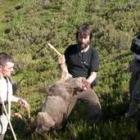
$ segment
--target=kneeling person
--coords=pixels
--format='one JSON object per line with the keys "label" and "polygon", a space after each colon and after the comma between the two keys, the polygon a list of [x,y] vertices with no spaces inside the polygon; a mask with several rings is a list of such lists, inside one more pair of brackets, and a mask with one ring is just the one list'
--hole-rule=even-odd
{"label": "kneeling person", "polygon": [[[99,67],[99,57],[97,51],[93,48],[91,46],[90,41],[91,43],[92,34],[92,30],[89,24],[82,24],[84,25],[80,26],[76,34],[76,36],[77,44],[71,45],[65,50],[64,56],[60,56],[58,59],[58,62],[62,71],[62,78],[65,77],[68,69],[68,72],[73,78],[78,77],[82,77],[86,78],[86,82],[85,79],[83,82],[86,88],[88,86],[92,87],[97,85],[97,74]],[[77,101],[78,100],[82,100],[87,106],[89,112],[88,117],[89,121],[93,123],[98,121],[101,116],[101,106],[98,97],[94,91],[90,89],[79,93],[73,100],[73,101],[71,104],[71,109],[67,115],[69,115],[75,105]]]}

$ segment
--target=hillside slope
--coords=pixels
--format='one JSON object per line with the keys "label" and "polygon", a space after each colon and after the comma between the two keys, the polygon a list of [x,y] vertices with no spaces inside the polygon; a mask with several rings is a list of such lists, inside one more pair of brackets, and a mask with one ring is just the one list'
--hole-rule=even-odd
{"label": "hillside slope", "polygon": [[[70,0],[72,1],[64,0],[41,0],[43,1],[35,0],[4,0],[6,1],[0,0],[0,52],[4,51],[13,55],[16,63],[13,79],[18,82],[22,79],[17,94],[27,99],[31,106],[31,114],[33,119],[35,118],[44,100],[46,95],[39,90],[45,87],[45,89],[60,78],[60,71],[57,62],[57,55],[46,47],[46,43],[49,42],[54,45],[59,52],[63,53],[66,47],[70,44],[75,43],[75,35],[77,27],[84,22],[90,23],[93,27],[93,36],[92,45],[98,50],[100,57],[99,86],[95,89],[100,97],[104,113],[103,120],[98,126],[90,127],[82,120],[77,119],[82,113],[82,111],[78,115],[76,111],[72,118],[72,122],[67,125],[68,129],[64,132],[58,132],[58,139],[65,140],[69,138],[69,130],[71,130],[71,135],[81,140],[89,139],[109,139],[107,140],[122,139],[127,140],[128,136],[136,130],[135,125],[136,121],[131,120],[128,128],[124,115],[128,106],[128,84],[130,75],[127,71],[128,64],[132,58],[130,50],[129,50],[133,36],[140,30],[140,3],[136,0],[130,1],[124,0],[118,1],[120,0]],[[14,127],[19,140],[24,140],[26,135],[21,132],[23,123],[19,120],[13,118]],[[29,140],[34,139],[39,139],[36,135],[33,139],[29,134]],[[40,138],[41,139],[53,139],[50,135],[45,138]],[[18,111],[17,106],[13,106],[13,111]],[[7,134],[7,139],[11,140],[10,134]],[[24,115],[25,111],[21,109],[20,113]],[[107,129],[106,133],[103,129]],[[77,110],[83,110],[81,108]],[[130,130],[134,130],[131,133]]]}

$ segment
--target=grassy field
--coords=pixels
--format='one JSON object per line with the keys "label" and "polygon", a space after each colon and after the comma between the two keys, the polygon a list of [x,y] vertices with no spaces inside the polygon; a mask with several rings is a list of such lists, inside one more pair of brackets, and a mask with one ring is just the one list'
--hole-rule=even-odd
{"label": "grassy field", "polygon": [[[139,118],[135,118],[129,119],[125,117],[129,103],[129,92],[128,88],[130,73],[127,71],[128,65],[132,58],[131,52],[129,50],[133,36],[140,30],[140,6],[139,1],[135,0],[132,1],[128,0],[75,0],[68,1],[68,0],[22,0],[0,0],[0,52],[4,51],[13,55],[15,60],[15,71],[12,78],[17,82],[23,79],[16,94],[27,99],[30,104],[32,120],[34,120],[38,112],[39,112],[47,94],[48,93],[43,93],[38,89],[43,88],[48,89],[48,87],[60,78],[60,71],[57,62],[57,55],[46,47],[45,46],[47,42],[53,44],[60,53],[63,53],[66,47],[70,44],[75,43],[75,35],[77,27],[84,22],[90,23],[93,27],[93,36],[92,45],[98,50],[100,57],[100,69],[98,73],[99,81],[98,85],[95,89],[100,99],[103,112],[102,120],[97,125],[90,126],[86,123],[84,114],[84,107],[79,101],[64,130],[58,131],[56,137],[49,134],[44,137],[38,136],[30,132],[24,122],[20,119],[12,117],[12,123],[18,140],[139,140],[140,137],[136,127]],[[17,104],[12,106],[13,112],[20,112],[25,118],[27,114],[24,109],[20,108]],[[6,135],[6,140],[12,140],[13,138],[10,130],[9,129]]]}

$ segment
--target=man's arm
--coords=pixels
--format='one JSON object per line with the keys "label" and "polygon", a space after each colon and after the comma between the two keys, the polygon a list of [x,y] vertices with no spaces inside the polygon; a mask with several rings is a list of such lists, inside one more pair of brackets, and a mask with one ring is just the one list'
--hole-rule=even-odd
{"label": "man's arm", "polygon": [[65,62],[65,56],[63,55],[61,56],[59,56],[58,61],[58,63],[62,72],[61,75],[61,79],[65,80],[73,76],[69,74],[68,71],[67,66]]}
{"label": "man's arm", "polygon": [[29,105],[27,101],[21,98],[17,97],[13,95],[12,94],[11,101],[13,102],[17,102],[18,103],[25,108],[29,108]]}
{"label": "man's arm", "polygon": [[91,70],[90,68],[91,71],[89,77],[88,76],[87,81],[91,84],[95,81],[97,77],[97,73],[99,68],[99,56],[97,51],[93,49],[92,50],[91,62],[90,66]]}
{"label": "man's arm", "polygon": [[[20,103],[18,104],[25,108],[28,114],[28,118],[30,118],[31,117],[30,112],[30,107],[27,101],[21,98],[17,97],[13,95],[12,96],[11,101],[14,102]],[[18,114],[18,118],[19,116],[21,114]],[[16,115],[17,115],[17,114],[16,113]]]}
{"label": "man's arm", "polygon": [[91,72],[90,76],[87,78],[87,80],[90,84],[95,80],[97,76],[97,72]]}

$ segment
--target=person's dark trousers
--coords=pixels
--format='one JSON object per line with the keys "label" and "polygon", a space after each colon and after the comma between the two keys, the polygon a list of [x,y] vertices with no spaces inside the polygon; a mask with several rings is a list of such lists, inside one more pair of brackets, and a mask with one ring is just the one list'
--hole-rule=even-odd
{"label": "person's dark trousers", "polygon": [[85,105],[87,109],[88,113],[87,116],[87,120],[88,118],[89,123],[94,123],[98,122],[101,117],[102,111],[101,112],[101,107],[98,96],[96,94],[92,89],[88,90],[85,91],[81,92],[80,92],[76,95],[73,96],[73,99],[69,106],[69,108],[67,112],[67,116],[66,114],[67,118],[70,114],[72,110],[77,102],[77,100],[81,100]]}
{"label": "person's dark trousers", "polygon": [[138,73],[132,72],[131,77],[129,83],[129,87],[130,97],[130,101],[131,101],[133,94],[132,96],[133,92],[134,88],[135,88],[136,84],[137,83],[139,78],[140,78],[140,74]]}
{"label": "person's dark trousers", "polygon": [[128,116],[132,116],[136,114],[134,113],[136,113],[138,109],[138,105],[140,101],[140,74],[138,73],[132,73],[130,80],[130,86],[129,84],[130,88],[130,103],[129,107],[128,112],[127,111]]}

